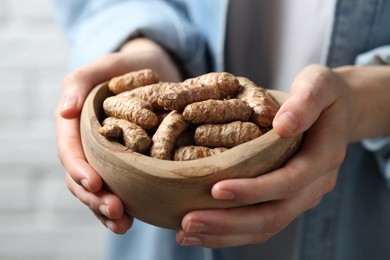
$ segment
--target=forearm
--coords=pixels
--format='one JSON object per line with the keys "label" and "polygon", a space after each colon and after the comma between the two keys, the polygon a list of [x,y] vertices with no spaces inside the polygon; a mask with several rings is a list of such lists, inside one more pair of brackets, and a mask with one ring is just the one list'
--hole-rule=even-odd
{"label": "forearm", "polygon": [[362,67],[352,66],[347,66],[334,69],[335,72],[341,76],[348,85],[350,93],[349,93],[351,108],[351,114],[350,121],[351,129],[350,142],[359,141],[366,138],[390,135],[390,66],[366,66]]}

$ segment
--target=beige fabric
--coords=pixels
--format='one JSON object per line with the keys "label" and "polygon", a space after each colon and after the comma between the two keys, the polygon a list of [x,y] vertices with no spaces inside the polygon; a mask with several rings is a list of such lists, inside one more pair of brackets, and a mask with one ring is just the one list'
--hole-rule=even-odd
{"label": "beige fabric", "polygon": [[311,63],[321,63],[322,57],[325,53],[332,23],[332,15],[334,10],[335,0],[263,0],[259,1],[247,0],[231,0],[229,8],[225,54],[226,64],[226,70],[251,78],[257,83],[266,87],[288,91],[295,76],[302,68]]}
{"label": "beige fabric", "polygon": [[[245,76],[251,79],[263,87],[283,90],[288,92],[295,76],[302,68],[311,63],[321,63],[321,58],[325,53],[331,26],[335,0],[231,0],[229,7],[225,52],[226,70],[236,75]],[[299,221],[294,221],[290,226],[273,238],[265,243],[260,245],[247,246],[245,251],[241,248],[230,249],[225,257],[232,259],[239,256],[243,259],[253,259],[255,255],[256,259],[289,260],[294,259],[294,253],[295,238],[298,232]]]}

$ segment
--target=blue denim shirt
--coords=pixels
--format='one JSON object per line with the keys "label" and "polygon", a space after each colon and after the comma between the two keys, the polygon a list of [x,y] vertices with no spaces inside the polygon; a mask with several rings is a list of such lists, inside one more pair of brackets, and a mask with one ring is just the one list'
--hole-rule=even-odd
{"label": "blue denim shirt", "polygon": [[[172,52],[182,64],[189,75],[197,75],[209,70],[220,71],[224,69],[224,45],[228,0],[70,0],[55,0],[58,17],[72,46],[71,69],[82,66],[107,53],[114,51],[125,41],[132,37],[143,36],[151,38]],[[300,229],[296,259],[305,260],[328,260],[390,259],[390,192],[380,174],[390,177],[390,141],[389,137],[365,142],[366,149],[360,144],[350,145],[347,155],[341,168],[336,188],[325,197],[319,206],[305,213],[300,219]],[[390,53],[390,0],[339,0],[336,7],[334,22],[330,43],[324,64],[333,67],[350,64],[365,65],[370,60],[383,61],[388,64]],[[175,245],[174,232],[157,228],[137,222],[126,236],[112,236],[109,258],[117,260],[124,259],[152,260],[157,259],[179,260],[238,259],[243,256],[247,259],[257,259],[255,254],[247,247],[214,250],[198,248],[183,248]]]}

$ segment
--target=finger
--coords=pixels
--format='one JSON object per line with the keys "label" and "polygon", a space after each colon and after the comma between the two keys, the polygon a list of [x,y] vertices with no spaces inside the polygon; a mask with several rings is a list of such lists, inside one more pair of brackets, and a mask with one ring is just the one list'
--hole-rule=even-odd
{"label": "finger", "polygon": [[[188,232],[197,232],[199,231],[209,233],[244,233],[259,232],[274,233],[278,232],[290,223],[293,219],[306,210],[313,207],[325,193],[329,192],[335,186],[337,175],[337,170],[325,175],[318,179],[312,184],[292,198],[266,202],[249,206],[242,207],[224,210],[213,210],[195,211],[188,214],[184,217],[182,225],[184,230]],[[245,221],[241,221],[244,215]],[[203,230],[200,229],[203,224]]]}
{"label": "finger", "polygon": [[93,192],[96,192],[100,190],[102,186],[102,181],[100,177],[97,173],[88,163],[83,152],[80,133],[79,131],[80,123],[78,119],[65,119],[59,116],[56,117],[57,133],[57,148],[60,159],[66,170],[76,183]]}
{"label": "finger", "polygon": [[[303,189],[311,184],[319,178],[321,178],[327,174],[314,163],[310,165],[309,161],[305,159],[306,155],[301,155],[297,158],[294,158],[289,164],[282,168],[261,176],[251,179],[235,179],[222,181],[214,185],[212,189],[212,196],[216,199],[229,199],[234,198],[233,200],[239,204],[244,205],[250,205],[266,201],[279,200],[293,197]],[[227,193],[233,195],[226,196]],[[317,172],[321,170],[321,174]]]}
{"label": "finger", "polygon": [[114,219],[116,220],[109,219],[106,217],[95,212],[93,212],[95,216],[99,219],[102,224],[108,228],[113,232],[117,234],[125,234],[131,227],[134,219],[125,214],[119,219]]}
{"label": "finger", "polygon": [[104,190],[102,190],[96,193],[91,192],[86,190],[75,182],[68,173],[66,176],[66,183],[71,192],[82,202],[92,209],[95,212],[103,215],[110,219],[117,219],[121,218],[124,213],[123,206],[119,198],[112,194]]}
{"label": "finger", "polygon": [[130,41],[124,45],[121,51],[109,54],[99,59],[85,67],[71,73],[64,79],[63,86],[63,93],[58,110],[60,115],[66,118],[74,118],[79,116],[85,99],[88,94],[93,87],[100,83],[107,81],[112,78],[131,71],[149,68],[155,71],[163,81],[179,81],[181,77],[180,72],[174,60],[162,47],[146,38],[138,38]]}
{"label": "finger", "polygon": [[228,247],[245,245],[248,244],[253,244],[262,243],[266,241],[275,234],[269,233],[248,233],[227,235],[209,234],[196,233],[192,234],[188,234],[183,231],[178,231],[176,235],[176,239],[177,243],[183,246],[199,246],[211,248],[220,248],[228,246]]}
{"label": "finger", "polygon": [[304,132],[315,122],[323,110],[324,110],[330,106],[335,102],[338,96],[337,88],[332,87],[338,84],[340,84],[332,71],[325,67],[318,65],[313,65],[306,68],[297,76],[292,85],[292,91],[291,95],[285,103],[281,107],[275,117],[273,123],[273,127],[277,134],[283,137],[288,137],[295,136]]}
{"label": "finger", "polygon": [[337,170],[344,158],[346,153],[346,145],[340,138],[341,135],[338,129],[331,130],[333,124],[328,124],[326,121],[320,120],[307,132],[301,150],[282,167],[272,172],[254,178],[244,179],[233,179],[220,181],[213,186],[211,192],[214,199],[233,200],[241,204],[252,204],[267,201],[289,198],[293,196],[322,176],[333,170]]}
{"label": "finger", "polygon": [[70,74],[66,77],[63,83],[63,94],[62,99],[57,109],[56,115],[58,152],[62,163],[75,181],[91,191],[96,192],[101,188],[102,184],[101,178],[88,164],[81,145],[81,138],[79,130],[79,116],[85,99],[93,86],[116,75],[125,73],[129,66],[122,56],[117,53],[113,53],[106,56],[89,65]]}
{"label": "finger", "polygon": [[118,53],[113,53],[105,56],[86,66],[71,73],[65,77],[62,86],[62,97],[58,109],[58,113],[65,118],[74,118],[79,116],[85,99],[93,87],[114,77],[125,73],[129,71],[131,63],[125,60],[125,56]]}
{"label": "finger", "polygon": [[[320,201],[323,195],[330,187],[329,182],[334,186],[336,173],[329,173],[329,178],[323,178],[318,180],[312,185],[295,197],[290,199],[270,202],[239,208],[224,210],[213,210],[195,211],[186,215],[183,220],[183,229],[177,233],[178,242],[185,243],[185,237],[195,237],[201,240],[203,246],[219,247],[232,246],[231,244],[226,244],[232,242],[236,245],[261,242],[261,238],[267,238],[263,236],[275,234],[281,231],[299,215],[303,212],[317,205]],[[191,242],[190,238],[187,242]]]}
{"label": "finger", "polygon": [[196,211],[189,213],[184,217],[182,222],[183,230],[187,235],[196,234],[222,235],[243,234],[277,233],[285,227],[297,216],[297,212],[301,210],[303,206],[299,205],[299,208],[290,209],[294,203],[291,198],[287,200],[271,202],[249,206],[230,209],[208,210]]}
{"label": "finger", "polygon": [[66,174],[66,183],[69,189],[77,198],[91,209],[95,215],[105,226],[109,228],[114,232],[119,234],[123,234],[125,232],[131,227],[133,219],[124,213],[123,206],[119,198],[110,193],[103,190],[97,193],[93,193],[84,189],[83,187],[78,185],[70,176],[69,174]]}

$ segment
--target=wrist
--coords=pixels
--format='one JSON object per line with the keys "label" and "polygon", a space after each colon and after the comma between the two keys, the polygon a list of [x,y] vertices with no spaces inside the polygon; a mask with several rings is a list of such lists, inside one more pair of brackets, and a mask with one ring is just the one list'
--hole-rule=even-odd
{"label": "wrist", "polygon": [[119,49],[119,51],[124,52],[143,51],[157,51],[155,52],[163,51],[162,46],[161,48],[158,44],[151,40],[147,38],[139,37],[140,38],[135,38],[128,41],[123,44]]}
{"label": "wrist", "polygon": [[389,99],[390,95],[390,66],[366,66],[362,67],[354,66],[343,66],[332,70],[342,78],[348,87],[347,92],[349,102],[350,100],[351,119],[351,135],[350,142],[359,141],[366,138],[390,135],[390,107]]}

